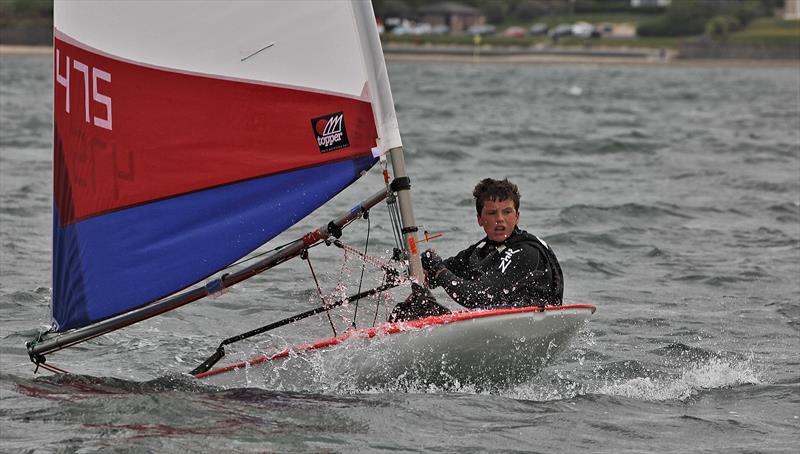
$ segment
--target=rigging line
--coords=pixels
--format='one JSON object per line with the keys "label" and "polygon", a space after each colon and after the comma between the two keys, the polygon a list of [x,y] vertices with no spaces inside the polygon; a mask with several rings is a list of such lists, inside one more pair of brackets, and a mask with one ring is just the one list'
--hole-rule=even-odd
{"label": "rigging line", "polygon": [[[344,250],[343,254],[341,266],[339,272],[336,286],[333,293],[335,295],[345,295],[348,287],[344,284],[345,280],[345,276],[349,276],[348,261],[349,260],[348,256],[349,248],[341,247],[341,243],[339,239],[334,240],[333,244]],[[345,316],[341,315],[340,314],[340,318],[345,322],[347,320]]]}
{"label": "rigging line", "polygon": [[[276,247],[270,250],[264,251],[246,258],[244,258],[238,261],[228,265],[218,271],[223,271],[227,269],[235,267],[268,254],[276,252],[294,243],[297,240],[293,240],[282,245]],[[343,229],[350,225],[355,220],[349,220],[342,225],[340,229]],[[314,244],[307,247],[309,248],[318,246],[320,244]]]}
{"label": "rigging line", "polygon": [[351,253],[359,257],[363,261],[377,267],[382,269],[391,274],[396,274],[397,270],[391,267],[389,263],[378,257],[367,255],[356,249],[338,240],[334,240],[333,244],[342,249],[347,253]]}
{"label": "rigging line", "polygon": [[43,363],[39,363],[36,367],[41,367],[55,374],[69,374],[69,372],[65,370],[55,366]]}
{"label": "rigging line", "polygon": [[335,327],[330,314],[330,310],[324,296],[317,278],[312,265],[310,258],[308,254],[308,250],[306,249],[301,257],[306,260],[308,264],[312,274],[314,280],[321,300],[322,306],[326,308],[326,314],[330,323],[334,336],[334,338],[337,334]]}
{"label": "rigging line", "polygon": [[240,260],[234,263],[230,264],[219,270],[222,271],[245,263],[270,253],[276,252],[280,250],[293,243],[295,241],[292,241],[276,247],[273,249],[262,252]]}
{"label": "rigging line", "polygon": [[[365,244],[363,256],[367,257],[368,248],[370,236],[371,225],[371,221],[368,210],[363,213],[364,218],[367,220],[367,231]],[[366,264],[366,262],[362,260],[361,273],[357,293],[361,293],[362,287]],[[352,328],[356,328],[356,323],[359,304],[360,300],[357,300],[355,304],[353,317],[352,322]]]}
{"label": "rigging line", "polygon": [[[378,297],[376,303],[376,308],[372,326],[374,327],[376,326],[378,313],[381,303],[381,301],[382,291],[378,293]],[[388,275],[384,274],[382,285],[383,288],[387,282]]]}
{"label": "rigging line", "polygon": [[390,220],[390,224],[392,228],[393,238],[395,242],[395,247],[402,250],[401,242],[400,242],[398,237],[399,231],[397,227],[398,225],[398,216],[396,208],[396,200],[392,194],[387,200],[387,208],[389,215]]}
{"label": "rigging line", "polygon": [[55,331],[55,327],[54,325],[52,326],[46,330],[40,330],[38,333],[36,338],[31,341],[31,345],[32,347],[37,345],[42,339],[45,335],[51,333]]}
{"label": "rigging line", "polygon": [[396,241],[398,249],[402,251],[406,250],[405,242],[403,237],[402,228],[402,219],[399,206],[395,197],[395,202],[392,207],[394,214],[394,222],[393,226],[396,237]]}

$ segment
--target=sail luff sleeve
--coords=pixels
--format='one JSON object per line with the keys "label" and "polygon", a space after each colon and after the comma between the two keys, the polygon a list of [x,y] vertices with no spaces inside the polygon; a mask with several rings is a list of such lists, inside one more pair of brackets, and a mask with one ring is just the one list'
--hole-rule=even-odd
{"label": "sail luff sleeve", "polygon": [[381,151],[385,153],[394,148],[402,147],[402,143],[387,70],[380,40],[377,30],[375,17],[371,2],[367,1],[351,2],[363,55],[365,68],[368,77],[374,115],[379,135],[379,144]]}
{"label": "sail luff sleeve", "polygon": [[[371,2],[352,2],[364,58],[364,62],[371,89],[372,104],[379,135],[379,142],[382,152],[390,154],[393,174],[396,180],[408,181],[402,145],[388,74],[376,25],[376,21]],[[404,186],[397,191],[404,239],[409,261],[409,274],[421,283],[425,280],[417,246],[417,228],[414,216],[409,184]]]}

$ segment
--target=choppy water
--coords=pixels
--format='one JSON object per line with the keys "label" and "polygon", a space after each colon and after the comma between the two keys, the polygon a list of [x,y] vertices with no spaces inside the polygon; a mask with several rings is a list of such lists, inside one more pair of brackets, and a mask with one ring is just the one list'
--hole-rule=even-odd
{"label": "choppy water", "polygon": [[[525,65],[391,64],[389,68],[413,182],[417,218],[432,232],[446,232],[434,245],[446,256],[480,237],[470,198],[471,187],[483,176],[510,177],[523,190],[522,224],[554,246],[566,274],[566,300],[597,305],[599,311],[564,355],[529,383],[498,395],[421,389],[406,393],[354,389],[329,376],[304,392],[255,388],[220,390],[206,387],[183,375],[208,355],[222,338],[315,306],[314,287],[305,263],[289,263],[212,301],[201,302],[50,357],[51,362],[76,373],[63,376],[33,375],[23,345],[47,319],[50,294],[51,164],[51,58],[3,55],[0,67],[0,311],[0,452],[178,451],[379,452],[387,451],[502,452],[796,452],[800,428],[800,69]],[[288,240],[375,191],[381,178],[375,171],[282,239]],[[326,292],[332,292],[341,273],[352,292],[358,265],[348,261],[344,271],[336,251],[312,252]],[[285,345],[324,331],[328,320],[320,317],[262,339],[260,348]],[[391,245],[383,212],[373,216],[371,251],[380,254]],[[364,223],[344,237],[354,246],[364,244]],[[371,319],[376,306],[371,302],[361,313]]]}

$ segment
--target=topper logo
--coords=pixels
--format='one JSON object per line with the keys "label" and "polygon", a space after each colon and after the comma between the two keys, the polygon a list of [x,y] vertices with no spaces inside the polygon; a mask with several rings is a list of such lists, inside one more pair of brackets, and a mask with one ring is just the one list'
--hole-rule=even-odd
{"label": "topper logo", "polygon": [[349,147],[349,141],[347,136],[343,112],[335,113],[315,118],[311,120],[312,127],[321,153],[327,152],[347,147]]}
{"label": "topper logo", "polygon": [[343,115],[340,114],[331,118],[326,121],[322,119],[317,125],[317,130],[319,133],[319,128],[324,125],[320,134],[326,138],[334,136],[340,139],[340,137],[342,126]]}

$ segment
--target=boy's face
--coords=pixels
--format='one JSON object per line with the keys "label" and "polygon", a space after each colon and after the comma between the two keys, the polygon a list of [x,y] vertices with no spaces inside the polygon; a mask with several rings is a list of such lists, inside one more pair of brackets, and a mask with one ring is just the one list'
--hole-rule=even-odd
{"label": "boy's face", "polygon": [[512,233],[519,220],[519,214],[516,209],[512,200],[506,200],[500,201],[492,200],[488,200],[484,202],[481,213],[477,218],[479,224],[484,230],[489,239],[496,242],[502,242]]}

